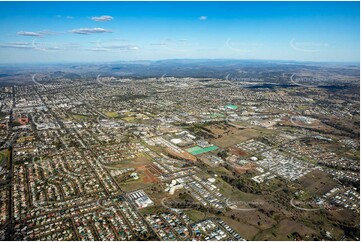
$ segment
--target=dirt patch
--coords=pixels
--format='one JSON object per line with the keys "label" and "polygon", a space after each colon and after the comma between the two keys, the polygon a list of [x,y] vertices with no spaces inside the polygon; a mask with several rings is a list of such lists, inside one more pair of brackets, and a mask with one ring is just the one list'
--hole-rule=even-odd
{"label": "dirt patch", "polygon": [[154,175],[158,177],[159,176],[163,174],[163,171],[158,168],[158,167],[153,164],[150,164],[145,167]]}
{"label": "dirt patch", "polygon": [[137,172],[141,173],[141,178],[142,182],[147,183],[156,183],[160,180],[158,178],[154,176],[152,172],[150,172],[148,168],[146,166],[142,165],[135,168]]}
{"label": "dirt patch", "polygon": [[170,157],[178,159],[191,161],[193,162],[197,161],[197,158],[194,156],[184,151],[179,153],[180,152],[176,152],[169,148],[166,148],[166,151]]}
{"label": "dirt patch", "polygon": [[232,148],[229,148],[229,152],[232,154],[240,156],[247,156],[248,154],[247,152],[239,148],[234,147],[230,147]]}
{"label": "dirt patch", "polygon": [[234,167],[234,170],[239,173],[242,174],[249,172],[255,172],[255,170],[257,166],[257,165],[253,163],[249,163],[243,166],[238,166],[238,165]]}

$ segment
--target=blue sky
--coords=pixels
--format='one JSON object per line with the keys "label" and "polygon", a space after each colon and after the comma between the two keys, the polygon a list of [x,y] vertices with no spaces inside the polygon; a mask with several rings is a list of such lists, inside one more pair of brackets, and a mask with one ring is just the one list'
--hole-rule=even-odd
{"label": "blue sky", "polygon": [[104,62],[134,60],[150,60],[184,58],[214,58],[291,60],[308,61],[359,61],[360,45],[359,2],[0,2],[0,63],[75,62]]}

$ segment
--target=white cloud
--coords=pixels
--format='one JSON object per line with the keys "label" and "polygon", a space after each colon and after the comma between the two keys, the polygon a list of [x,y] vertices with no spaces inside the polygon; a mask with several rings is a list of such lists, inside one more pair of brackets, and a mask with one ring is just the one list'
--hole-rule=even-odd
{"label": "white cloud", "polygon": [[67,42],[37,42],[37,39],[35,39],[31,42],[8,42],[0,43],[0,48],[5,49],[12,49],[33,50],[49,52],[69,51],[70,50],[72,51],[77,50],[81,50],[81,46],[77,43]]}
{"label": "white cloud", "polygon": [[97,49],[99,50],[108,51],[134,51],[139,50],[139,47],[132,45],[102,45],[98,45]]}
{"label": "white cloud", "polygon": [[80,34],[86,35],[96,33],[112,33],[112,31],[110,30],[105,29],[101,28],[78,28],[80,29],[76,29],[70,30],[71,33]]}
{"label": "white cloud", "polygon": [[125,51],[130,50],[128,51],[135,50],[139,50],[139,47],[138,46],[130,45],[111,45],[104,47],[107,48],[114,50],[119,50],[119,51],[123,50]]}
{"label": "white cloud", "polygon": [[102,16],[95,16],[90,18],[93,20],[99,22],[104,22],[112,20],[113,18],[112,16],[104,15]]}
{"label": "white cloud", "polygon": [[61,32],[57,32],[45,30],[37,32],[42,35],[54,35],[61,34]]}
{"label": "white cloud", "polygon": [[30,42],[10,42],[8,43],[2,43],[0,44],[0,48],[9,48],[26,49],[31,49],[33,48]]}
{"label": "white cloud", "polygon": [[61,33],[49,31],[45,30],[41,31],[21,31],[17,32],[17,35],[27,36],[36,37],[42,37],[46,35],[54,35],[59,34]]}
{"label": "white cloud", "polygon": [[93,48],[89,50],[102,51],[120,51],[118,52],[125,51],[136,51],[140,49],[138,46],[131,44],[125,44],[119,43],[119,41],[114,42],[109,40],[103,43],[101,40],[102,39],[99,39],[96,44],[97,46],[97,48]]}
{"label": "white cloud", "polygon": [[201,16],[200,15],[199,20],[207,20],[207,16]]}
{"label": "white cloud", "polygon": [[16,33],[18,34],[17,35],[29,36],[33,36],[34,38],[34,36],[39,37],[43,35],[39,32],[24,31],[20,31]]}

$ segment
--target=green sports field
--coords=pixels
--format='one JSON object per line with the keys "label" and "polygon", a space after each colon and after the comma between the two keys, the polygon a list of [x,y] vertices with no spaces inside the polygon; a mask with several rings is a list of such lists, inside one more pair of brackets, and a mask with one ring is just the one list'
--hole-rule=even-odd
{"label": "green sports field", "polygon": [[186,149],[187,151],[193,155],[196,155],[211,151],[218,149],[218,146],[212,146],[204,148],[198,147],[200,146],[196,146],[191,148]]}
{"label": "green sports field", "polygon": [[237,109],[238,107],[238,106],[231,104],[224,106],[227,108],[233,109]]}

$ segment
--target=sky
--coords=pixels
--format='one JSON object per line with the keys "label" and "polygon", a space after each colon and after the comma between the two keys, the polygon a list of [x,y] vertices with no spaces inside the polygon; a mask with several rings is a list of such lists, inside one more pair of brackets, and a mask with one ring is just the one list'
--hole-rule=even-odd
{"label": "sky", "polygon": [[360,62],[360,2],[0,2],[0,63],[45,63],[100,62],[171,59],[251,59],[313,61]]}

